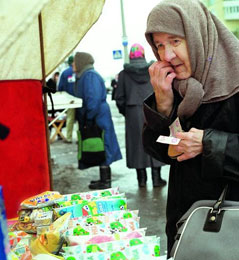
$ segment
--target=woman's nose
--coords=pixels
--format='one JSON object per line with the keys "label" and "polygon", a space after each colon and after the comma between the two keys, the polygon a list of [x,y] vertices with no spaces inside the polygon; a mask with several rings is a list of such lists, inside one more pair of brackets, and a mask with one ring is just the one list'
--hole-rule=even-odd
{"label": "woman's nose", "polygon": [[176,57],[175,53],[172,47],[170,46],[165,46],[164,53],[164,60],[170,62],[172,59]]}

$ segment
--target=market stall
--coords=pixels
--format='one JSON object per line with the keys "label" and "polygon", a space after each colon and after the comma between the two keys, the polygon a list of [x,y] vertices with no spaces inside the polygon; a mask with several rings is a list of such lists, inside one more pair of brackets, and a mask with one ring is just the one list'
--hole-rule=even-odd
{"label": "market stall", "polygon": [[71,0],[66,1],[58,0],[1,0],[0,5],[0,72],[0,86],[1,90],[0,101],[1,105],[0,124],[6,134],[1,135],[0,142],[1,165],[0,172],[0,184],[3,188],[3,192],[5,199],[7,218],[16,217],[19,204],[23,199],[46,190],[51,190],[51,172],[47,116],[47,102],[42,103],[42,89],[45,84],[45,78],[70,54],[93,24],[97,21],[101,13],[105,0],[81,0],[77,1]]}

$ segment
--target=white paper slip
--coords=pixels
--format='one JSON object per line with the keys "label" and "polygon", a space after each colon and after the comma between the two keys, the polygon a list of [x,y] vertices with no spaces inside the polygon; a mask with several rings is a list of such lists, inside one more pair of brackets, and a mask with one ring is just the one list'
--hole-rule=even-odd
{"label": "white paper slip", "polygon": [[174,145],[178,145],[178,143],[179,143],[181,139],[171,136],[164,136],[160,135],[156,141],[156,142],[168,144]]}

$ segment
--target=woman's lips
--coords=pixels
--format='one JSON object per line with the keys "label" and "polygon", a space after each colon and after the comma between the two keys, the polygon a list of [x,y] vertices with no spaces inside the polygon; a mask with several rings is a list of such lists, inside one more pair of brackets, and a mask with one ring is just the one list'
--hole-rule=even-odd
{"label": "woman's lips", "polygon": [[174,68],[176,68],[184,64],[176,64],[178,65],[173,65]]}
{"label": "woman's lips", "polygon": [[175,65],[173,66],[174,70],[178,71],[176,70],[183,68],[183,64],[177,64],[179,65]]}

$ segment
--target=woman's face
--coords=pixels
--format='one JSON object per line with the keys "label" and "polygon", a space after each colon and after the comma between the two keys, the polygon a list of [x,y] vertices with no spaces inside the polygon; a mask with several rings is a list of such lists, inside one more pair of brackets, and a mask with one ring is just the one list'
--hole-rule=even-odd
{"label": "woman's face", "polygon": [[165,33],[153,33],[153,41],[157,49],[157,51],[161,61],[167,61],[171,65],[174,70],[177,79],[186,79],[190,77],[192,72],[191,73],[191,68],[189,56],[188,51],[187,44],[185,39],[177,36]]}

